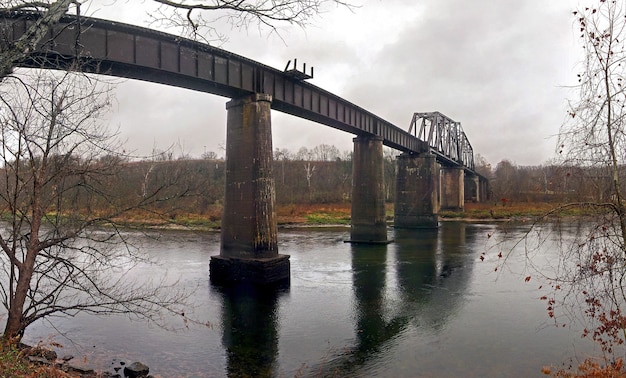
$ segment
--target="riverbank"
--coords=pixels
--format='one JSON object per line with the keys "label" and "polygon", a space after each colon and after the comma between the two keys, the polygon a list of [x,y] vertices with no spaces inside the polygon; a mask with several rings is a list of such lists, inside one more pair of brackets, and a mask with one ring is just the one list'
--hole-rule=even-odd
{"label": "riverbank", "polygon": [[69,366],[66,360],[57,361],[56,353],[43,348],[31,347],[18,343],[17,344],[4,342],[0,342],[0,373],[2,377],[23,378],[32,378],[36,377],[47,378],[77,378],[106,377],[101,375],[96,375],[95,371],[88,371],[75,369]]}
{"label": "riverbank", "polygon": [[488,202],[490,203],[466,203],[464,211],[441,211],[439,214],[442,220],[484,220],[488,221],[509,220],[524,220],[546,218],[588,216],[597,215],[598,209],[596,208],[579,206],[568,206],[563,204],[538,202],[534,203],[523,202],[515,203],[507,202],[501,203]]}
{"label": "riverbank", "polygon": [[[564,208],[554,211],[562,205],[551,203],[513,203],[509,202],[501,203],[488,202],[490,203],[466,203],[464,211],[456,211],[444,210],[439,212],[440,220],[497,221],[526,221],[546,216],[553,217],[569,217],[594,215],[595,209],[575,207]],[[277,222],[279,227],[349,226],[351,218],[351,204],[347,202],[327,204],[292,204],[276,206]],[[221,208],[217,207],[207,214],[185,214],[167,218],[157,217],[152,214],[139,214],[115,220],[118,224],[133,228],[196,230],[205,231],[220,231]],[[386,208],[386,218],[389,223],[393,222],[394,210],[393,203],[387,203]]]}
{"label": "riverbank", "polygon": [[118,361],[111,368],[112,372],[98,372],[88,368],[84,368],[72,363],[74,356],[66,356],[58,358],[57,353],[44,347],[37,346],[33,347],[20,343],[14,343],[0,342],[0,377],[15,378],[117,378],[123,377],[134,378],[150,377],[149,367],[139,362],[127,364],[122,361]]}
{"label": "riverbank", "polygon": [[[484,221],[521,220],[526,220],[545,217],[568,217],[596,215],[597,209],[593,208],[571,207],[565,207],[561,204],[551,203],[533,203],[521,202],[517,203],[505,202],[496,203],[492,201],[487,203],[466,203],[463,211],[441,210],[439,214],[441,220],[480,220]],[[340,204],[320,204],[277,206],[278,224],[283,226],[292,225],[350,225],[351,203],[342,203]],[[389,202],[386,206],[386,217],[388,222],[393,222],[394,210],[394,204]]]}

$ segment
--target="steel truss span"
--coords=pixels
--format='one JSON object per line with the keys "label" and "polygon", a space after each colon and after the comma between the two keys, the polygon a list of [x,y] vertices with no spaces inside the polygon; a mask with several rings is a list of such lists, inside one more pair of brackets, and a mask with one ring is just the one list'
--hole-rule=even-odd
{"label": "steel truss span", "polygon": [[[304,81],[293,73],[281,71],[246,58],[205,44],[145,28],[99,19],[66,15],[58,24],[53,26],[28,60],[18,63],[22,67],[60,69],[68,69],[78,58],[82,70],[94,73],[148,81],[191,89],[231,98],[236,98],[255,93],[264,93],[272,96],[271,108],[360,136],[381,136],[385,145],[404,152],[417,154],[432,151],[442,165],[459,166],[472,173],[474,169],[471,147],[464,134],[460,137],[455,129],[445,130],[446,127],[461,127],[455,122],[443,122],[440,130],[438,121],[434,121],[437,131],[429,131],[435,139],[425,138],[420,134],[413,135],[366,110],[340,97]],[[41,14],[25,12],[0,13],[0,49],[8,49],[33,23]],[[448,119],[439,113],[418,113],[423,114],[440,114],[439,119]],[[455,141],[464,145],[454,145]]]}
{"label": "steel truss span", "polygon": [[425,113],[414,113],[409,129],[409,133],[413,133],[417,138],[426,142],[430,146],[432,151],[443,159],[448,159],[472,170],[474,169],[474,160],[473,149],[466,135],[461,126],[461,122],[456,122],[439,112],[429,112]]}

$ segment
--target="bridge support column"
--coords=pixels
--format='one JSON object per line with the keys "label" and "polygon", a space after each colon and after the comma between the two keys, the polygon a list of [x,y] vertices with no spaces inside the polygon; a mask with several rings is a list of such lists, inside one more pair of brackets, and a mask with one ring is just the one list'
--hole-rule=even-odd
{"label": "bridge support column", "polygon": [[394,227],[399,228],[437,228],[439,205],[438,197],[439,181],[439,168],[434,155],[428,154],[415,155],[404,153],[397,157],[396,195],[394,213]]}
{"label": "bridge support column", "polygon": [[361,136],[353,139],[354,144],[353,163],[351,225],[350,242],[361,243],[388,243],[385,207],[383,143],[383,138],[376,136]]}
{"label": "bridge support column", "polygon": [[463,211],[464,209],[464,169],[457,167],[444,167],[442,170],[441,208],[446,210]]}
{"label": "bridge support column", "polygon": [[277,221],[274,207],[275,199],[275,190],[272,172],[272,143],[270,106],[272,99],[270,95],[262,94],[256,94],[232,100],[226,104],[227,112],[226,161],[225,194],[221,230],[221,246],[220,255],[211,257],[210,266],[210,279],[212,283],[223,284],[246,282],[262,284],[288,282],[290,274],[289,255],[278,255],[277,240]]}
{"label": "bridge support column", "polygon": [[488,180],[481,177],[477,176],[477,179],[479,191],[479,198],[480,202],[484,202],[490,199],[489,181]]}
{"label": "bridge support column", "polygon": [[464,183],[465,189],[465,199],[469,199],[473,202],[481,202],[482,199],[480,183],[480,179],[478,175],[471,175],[465,177]]}

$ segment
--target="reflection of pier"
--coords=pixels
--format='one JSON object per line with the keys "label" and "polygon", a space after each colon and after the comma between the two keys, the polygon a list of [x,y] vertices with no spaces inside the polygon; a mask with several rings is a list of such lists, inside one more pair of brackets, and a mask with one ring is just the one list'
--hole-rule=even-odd
{"label": "reflection of pier", "polygon": [[247,284],[241,284],[236,286],[219,288],[223,298],[222,322],[223,334],[222,340],[227,356],[227,371],[229,377],[272,377],[277,375],[276,362],[278,354],[277,305],[280,295],[286,293],[287,288],[266,287],[262,288]]}
{"label": "reflection of pier", "polygon": [[406,327],[408,320],[404,314],[398,314],[394,317],[387,319],[385,311],[380,310],[387,307],[385,294],[386,284],[386,265],[387,255],[385,246],[362,246],[352,245],[352,254],[353,288],[354,293],[357,318],[355,324],[357,343],[351,351],[350,364],[362,364],[374,355],[379,347],[395,336]]}
{"label": "reflection of pier", "polygon": [[392,350],[398,336],[412,327],[425,327],[436,332],[442,329],[446,322],[458,309],[462,295],[458,294],[464,291],[471,275],[471,265],[464,262],[469,258],[465,253],[467,238],[464,223],[450,223],[438,230],[396,230],[394,245],[366,245],[356,244],[351,246],[353,286],[355,302],[355,345],[340,349],[334,356],[314,366],[309,366],[308,372],[316,376],[359,376],[359,370],[383,357]]}
{"label": "reflection of pier", "polygon": [[472,265],[464,263],[469,259],[466,253],[466,245],[472,241],[467,238],[472,237],[474,233],[466,234],[466,224],[459,222],[448,222],[437,231],[433,230],[429,233],[416,234],[402,230],[396,230],[396,274],[403,303],[413,307],[418,306],[419,310],[411,312],[420,314],[415,320],[419,326],[425,326],[437,331],[445,324],[447,319],[457,311],[461,297],[460,293],[464,292],[470,278]]}

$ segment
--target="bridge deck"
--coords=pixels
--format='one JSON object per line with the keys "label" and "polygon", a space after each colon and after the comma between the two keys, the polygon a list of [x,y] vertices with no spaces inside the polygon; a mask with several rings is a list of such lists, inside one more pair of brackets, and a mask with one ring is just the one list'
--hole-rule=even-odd
{"label": "bridge deck", "polygon": [[[166,84],[234,98],[253,93],[265,93],[271,95],[273,109],[300,117],[357,135],[374,135],[382,137],[385,145],[404,152],[421,153],[430,150],[437,155],[438,161],[445,165],[463,166],[467,170],[473,172],[473,158],[469,165],[456,158],[433,148],[426,142],[368,111],[329,92],[304,81],[298,80],[284,72],[221,49],[172,35],[140,27],[98,19],[81,17],[79,21],[74,17],[68,16],[52,28],[45,42],[38,47],[40,54],[21,64],[26,67],[66,68],[79,56],[91,72]],[[0,22],[1,46],[8,41],[14,41],[21,36],[32,23],[37,14],[11,13],[0,15],[4,22]]]}

